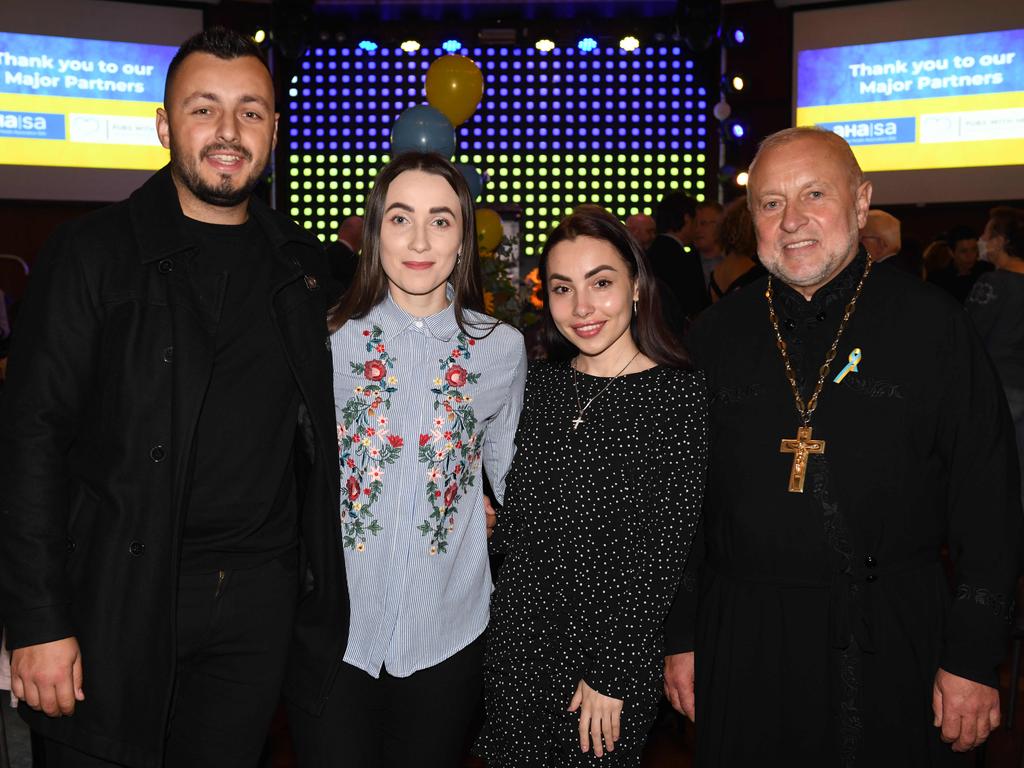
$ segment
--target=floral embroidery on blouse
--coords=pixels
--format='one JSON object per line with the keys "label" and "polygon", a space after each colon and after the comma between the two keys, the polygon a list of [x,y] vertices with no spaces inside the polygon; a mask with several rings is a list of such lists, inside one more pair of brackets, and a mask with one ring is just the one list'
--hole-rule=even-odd
{"label": "floral embroidery on blouse", "polygon": [[434,395],[433,408],[435,415],[431,432],[419,436],[419,462],[427,465],[426,490],[432,513],[417,527],[423,536],[430,536],[430,555],[447,552],[449,534],[454,530],[458,504],[466,489],[474,484],[474,468],[480,457],[479,440],[475,430],[477,422],[472,405],[472,397],[462,390],[468,384],[476,384],[480,378],[480,373],[470,373],[461,363],[469,360],[475,341],[460,333],[457,337],[457,345],[446,359],[439,360],[440,375],[434,379],[431,391]]}
{"label": "floral embroidery on blouse", "polygon": [[366,340],[366,350],[372,357],[363,362],[350,362],[352,373],[364,377],[368,383],[354,387],[353,393],[342,409],[342,423],[338,423],[339,458],[342,478],[341,515],[343,546],[358,552],[364,552],[368,534],[375,536],[383,529],[373,511],[373,505],[379,498],[383,485],[384,467],[397,461],[403,445],[401,436],[389,432],[389,420],[385,413],[391,406],[391,397],[397,390],[397,379],[392,373],[398,360],[390,356],[382,340],[383,330],[375,325],[362,332]]}

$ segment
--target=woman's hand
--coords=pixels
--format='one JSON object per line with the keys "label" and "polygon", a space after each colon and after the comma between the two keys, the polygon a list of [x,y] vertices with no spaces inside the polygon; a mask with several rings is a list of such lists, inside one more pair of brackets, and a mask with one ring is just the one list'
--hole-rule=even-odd
{"label": "woman's hand", "polygon": [[587,753],[592,740],[595,757],[601,757],[604,753],[605,748],[610,752],[614,750],[614,743],[620,738],[620,718],[623,707],[623,701],[602,695],[591,688],[584,680],[580,680],[569,707],[568,712],[580,711],[579,731],[581,752]]}
{"label": "woman's hand", "polygon": [[483,503],[485,512],[486,528],[486,532],[488,540],[492,537],[497,520],[496,511],[488,495],[484,494],[483,497]]}

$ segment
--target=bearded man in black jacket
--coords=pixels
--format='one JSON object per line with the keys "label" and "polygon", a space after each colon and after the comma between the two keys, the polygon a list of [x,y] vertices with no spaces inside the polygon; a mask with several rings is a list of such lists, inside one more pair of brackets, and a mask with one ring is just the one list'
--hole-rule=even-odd
{"label": "bearded man in black jacket", "polygon": [[[127,200],[59,228],[41,255],[14,336],[0,419],[0,608],[12,651],[12,687],[24,716],[42,740],[48,766],[255,766],[283,685],[298,705],[316,710],[347,643],[347,590],[339,546],[337,452],[325,314],[334,297],[324,286],[325,263],[319,242],[251,196],[277,140],[272,77],[252,40],[214,28],[186,41],[170,65],[157,131],[172,160]],[[302,648],[303,667],[288,667],[288,648]]]}

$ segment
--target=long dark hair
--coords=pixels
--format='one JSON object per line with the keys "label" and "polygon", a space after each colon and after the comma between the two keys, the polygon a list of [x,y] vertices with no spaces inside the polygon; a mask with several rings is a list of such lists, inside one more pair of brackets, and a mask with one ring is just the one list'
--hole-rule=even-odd
{"label": "long dark hair", "polygon": [[560,222],[547,238],[539,260],[539,272],[544,303],[541,337],[552,360],[566,360],[578,353],[578,349],[560,333],[551,315],[548,297],[548,262],[551,250],[560,243],[585,236],[609,243],[627,264],[631,278],[637,282],[637,310],[631,321],[630,331],[634,341],[642,353],[658,364],[687,370],[692,367],[688,354],[669,329],[663,318],[657,282],[644,252],[623,224],[609,212],[596,206],[582,206]]}
{"label": "long dark hair", "polygon": [[[457,260],[450,279],[454,289],[453,304],[456,320],[460,329],[468,336],[472,335],[467,331],[464,310],[483,311],[483,282],[478,255],[473,202],[468,185],[460,171],[447,160],[436,153],[406,152],[392,159],[378,174],[366,201],[361,253],[352,283],[329,314],[328,323],[332,333],[350,319],[364,317],[372,308],[385,299],[388,289],[388,280],[381,263],[380,250],[380,235],[386,198],[390,183],[403,172],[417,170],[443,177],[456,193],[459,199],[462,221],[461,253]],[[484,328],[493,329],[494,324],[487,324]]]}

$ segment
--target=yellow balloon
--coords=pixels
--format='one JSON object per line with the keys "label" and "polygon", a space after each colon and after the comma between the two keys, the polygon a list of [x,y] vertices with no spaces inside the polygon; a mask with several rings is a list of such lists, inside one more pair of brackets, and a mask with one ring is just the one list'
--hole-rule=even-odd
{"label": "yellow balloon", "polygon": [[429,68],[426,77],[426,93],[429,104],[447,117],[453,126],[458,126],[472,116],[480,102],[483,94],[483,76],[477,64],[465,57],[458,55],[445,55],[435,60]]}
{"label": "yellow balloon", "polygon": [[481,252],[494,251],[500,243],[504,234],[501,219],[497,212],[491,209],[477,209],[475,218],[478,247]]}

